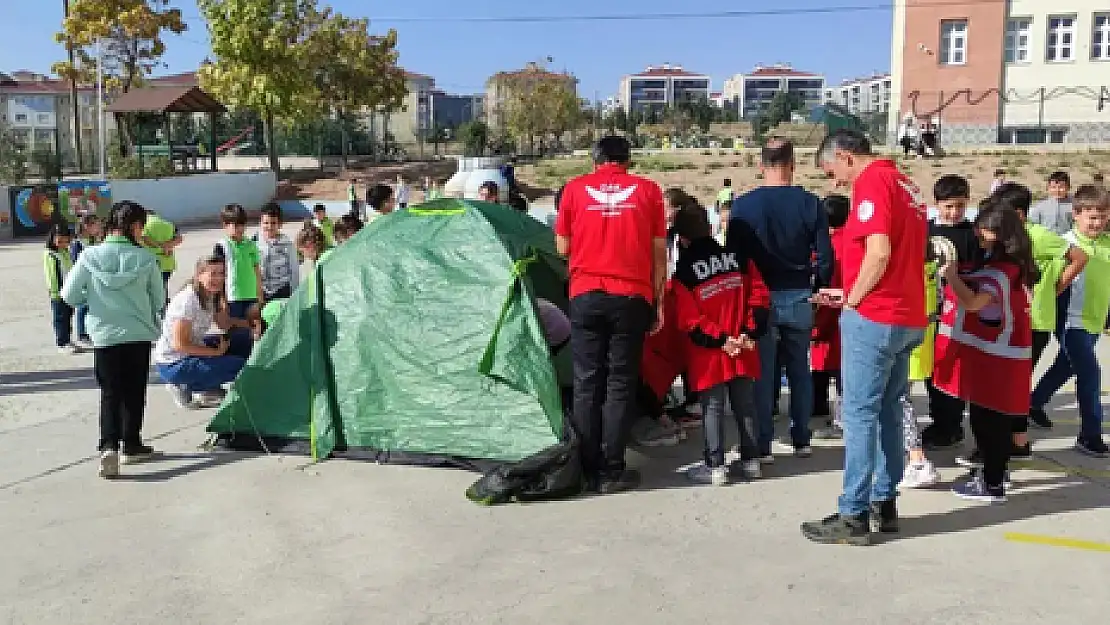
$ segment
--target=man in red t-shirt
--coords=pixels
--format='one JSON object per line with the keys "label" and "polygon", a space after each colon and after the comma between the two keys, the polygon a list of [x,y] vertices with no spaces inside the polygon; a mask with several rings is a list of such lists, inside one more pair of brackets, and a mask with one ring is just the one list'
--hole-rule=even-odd
{"label": "man in red t-shirt", "polygon": [[873,527],[885,532],[897,531],[896,487],[903,477],[905,454],[903,439],[901,398],[908,390],[909,353],[922,341],[926,324],[924,267],[927,232],[926,206],[918,188],[889,160],[872,156],[870,143],[863,134],[853,130],[839,130],[827,136],[818,153],[818,164],[839,182],[852,183],[851,211],[843,232],[843,292],[825,294],[825,300],[842,302],[841,328],[843,397],[842,410],[845,451],[844,488],[836,515],[802,525],[803,534],[813,542],[867,544]]}
{"label": "man in red t-shirt", "polygon": [[662,294],[666,279],[666,232],[662,191],[654,181],[627,173],[631,159],[631,145],[623,137],[611,136],[601,138],[594,150],[595,172],[570,180],[562,190],[555,227],[558,252],[569,256],[574,394],[571,424],[578,437],[583,468],[592,489],[605,494],[636,487],[638,474],[625,468],[626,430],[635,417],[636,393],[644,336],[662,320]]}

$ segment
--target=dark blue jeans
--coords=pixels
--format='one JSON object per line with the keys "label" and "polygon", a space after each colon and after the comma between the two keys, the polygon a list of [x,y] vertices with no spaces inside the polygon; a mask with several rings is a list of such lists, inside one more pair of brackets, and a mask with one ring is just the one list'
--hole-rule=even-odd
{"label": "dark blue jeans", "polygon": [[1072,376],[1076,376],[1076,390],[1081,419],[1080,436],[1085,439],[1102,440],[1102,428],[1103,414],[1100,395],[1101,391],[1101,369],[1095,351],[1098,335],[1090,333],[1083,329],[1058,329],[1056,336],[1061,348],[1055,360],[1036,385],[1031,398],[1031,408],[1042,408]]}
{"label": "dark blue jeans", "polygon": [[78,338],[87,340],[89,337],[87,331],[86,320],[88,312],[88,306],[78,306],[75,310],[75,327]]}
{"label": "dark blue jeans", "polygon": [[[207,357],[190,356],[173,363],[155,365],[160,377],[169,384],[184,386],[191,392],[199,392],[217,390],[224,384],[234,381],[249,357],[252,345],[249,334],[241,332],[233,332],[228,334],[230,343],[228,350],[223,356]],[[207,346],[214,347],[219,343],[219,337],[211,336],[204,339]]]}
{"label": "dark blue jeans", "polygon": [[52,321],[55,338],[56,346],[60,347],[64,347],[72,343],[72,321],[75,309],[61,299],[51,300],[52,317]]}
{"label": "dark blue jeans", "polygon": [[231,318],[235,319],[246,320],[249,309],[257,303],[257,300],[251,299],[253,300],[248,300],[228,302],[228,313]]}
{"label": "dark blue jeans", "polygon": [[813,318],[813,309],[809,299],[813,294],[808,290],[772,291],[769,330],[760,340],[761,375],[755,386],[755,400],[757,431],[757,444],[761,455],[770,454],[774,434],[773,407],[777,388],[780,384],[779,370],[785,369],[790,391],[790,435],[792,444],[797,448],[810,445],[811,439],[809,424],[813,409],[813,383],[809,366],[809,355]]}

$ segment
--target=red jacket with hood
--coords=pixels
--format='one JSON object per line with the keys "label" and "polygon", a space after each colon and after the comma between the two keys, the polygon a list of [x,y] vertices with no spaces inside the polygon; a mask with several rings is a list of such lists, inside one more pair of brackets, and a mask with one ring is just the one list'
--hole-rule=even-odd
{"label": "red jacket with hood", "polygon": [[729,357],[722,349],[728,338],[745,334],[756,340],[766,331],[768,317],[769,293],[753,261],[738,251],[727,250],[710,236],[692,241],[680,251],[672,285],[675,301],[676,326],[688,339],[685,346],[687,373],[692,390],[701,391],[739,377],[758,379],[761,367],[758,349],[745,350],[738,358]]}

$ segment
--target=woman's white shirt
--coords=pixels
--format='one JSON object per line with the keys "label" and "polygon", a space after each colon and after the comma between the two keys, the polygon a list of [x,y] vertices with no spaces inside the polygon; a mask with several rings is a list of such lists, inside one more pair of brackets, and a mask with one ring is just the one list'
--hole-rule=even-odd
{"label": "woman's white shirt", "polygon": [[215,314],[214,310],[205,310],[201,305],[198,295],[192,286],[188,286],[175,295],[167,307],[163,321],[162,333],[155,348],[154,359],[155,364],[171,364],[184,359],[187,355],[173,349],[173,341],[174,327],[178,321],[184,320],[190,322],[190,333],[189,340],[192,345],[202,346],[213,322]]}

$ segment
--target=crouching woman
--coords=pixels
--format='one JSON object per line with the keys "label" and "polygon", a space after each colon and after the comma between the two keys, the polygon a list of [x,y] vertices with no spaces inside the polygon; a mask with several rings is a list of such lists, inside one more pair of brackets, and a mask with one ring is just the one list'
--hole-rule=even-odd
{"label": "crouching woman", "polygon": [[[161,337],[155,349],[154,360],[157,369],[179,407],[190,409],[218,404],[224,396],[223,385],[233,381],[244,366],[252,348],[250,329],[250,321],[230,318],[224,294],[225,266],[223,258],[211,256],[202,259],[197,263],[193,279],[175,295],[166,309]],[[225,333],[221,335],[208,335],[213,323]]]}

